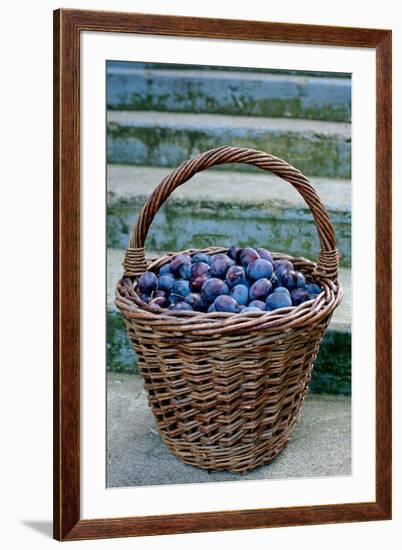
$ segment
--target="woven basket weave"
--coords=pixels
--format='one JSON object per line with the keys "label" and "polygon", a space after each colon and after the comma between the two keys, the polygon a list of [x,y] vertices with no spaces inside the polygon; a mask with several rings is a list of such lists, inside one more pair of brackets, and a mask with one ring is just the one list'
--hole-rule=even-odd
{"label": "woven basket weave", "polygon": [[[185,162],[164,179],[151,195],[142,210],[131,235],[124,262],[124,273],[117,285],[115,303],[123,315],[130,339],[137,355],[138,365],[158,429],[163,440],[175,455],[183,462],[210,470],[228,470],[232,472],[245,472],[273,460],[283,448],[289,439],[302,407],[321,340],[334,310],[341,301],[342,291],[338,279],[338,257],[333,228],[324,207],[312,186],[302,173],[284,161],[261,151],[231,147],[221,147],[203,153]],[[150,306],[142,301],[137,294],[137,278],[146,270],[156,270],[175,254],[167,254],[150,262],[146,261],[144,245],[150,224],[159,209],[174,190],[198,172],[212,166],[226,163],[248,163],[276,174],[293,185],[310,208],[317,227],[321,248],[317,262],[273,252],[274,259],[286,258],[293,262],[295,269],[302,271],[307,281],[318,280],[324,289],[317,297],[296,307],[267,312],[231,313],[207,313],[188,311],[173,311]],[[205,253],[227,252],[227,248],[202,248]],[[191,255],[200,250],[185,250]]]}

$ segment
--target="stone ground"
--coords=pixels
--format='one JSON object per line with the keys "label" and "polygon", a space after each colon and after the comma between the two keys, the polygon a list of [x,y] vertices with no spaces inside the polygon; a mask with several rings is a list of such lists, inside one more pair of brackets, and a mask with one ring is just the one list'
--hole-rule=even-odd
{"label": "stone ground", "polygon": [[351,475],[351,401],[350,397],[319,394],[310,394],[307,398],[292,438],[281,454],[271,464],[262,466],[247,474],[241,475],[224,472],[208,472],[180,462],[168,449],[159,437],[140,377],[136,375],[128,375],[109,373],[107,377],[107,487],[177,484],[224,481],[296,478],[339,476]]}

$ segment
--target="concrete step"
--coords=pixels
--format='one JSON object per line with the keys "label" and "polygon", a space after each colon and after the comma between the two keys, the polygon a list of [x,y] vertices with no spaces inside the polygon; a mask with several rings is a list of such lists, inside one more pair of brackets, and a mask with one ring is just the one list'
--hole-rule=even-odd
{"label": "concrete step", "polygon": [[140,69],[155,70],[159,69],[163,70],[198,71],[204,72],[219,70],[217,71],[237,72],[239,71],[247,73],[267,73],[287,75],[310,76],[330,78],[336,78],[351,79],[351,73],[322,71],[302,70],[290,70],[266,68],[248,67],[233,67],[213,65],[199,65],[185,64],[163,63],[134,62],[122,61],[107,61],[107,70],[112,67],[118,67],[121,69],[128,69],[136,67]]}
{"label": "concrete step", "polygon": [[[317,121],[313,120],[201,114],[193,114],[145,111],[109,111],[107,115],[107,158],[110,163],[119,163],[150,166],[175,166],[201,152],[211,148],[227,144],[263,150],[286,160],[307,175],[340,178],[350,178],[351,168],[351,128],[349,123]],[[237,170],[255,171],[254,166],[238,165]],[[233,164],[221,168],[233,170]]]}
{"label": "concrete step", "polygon": [[211,113],[232,115],[298,118],[339,121],[350,121],[351,111],[351,78],[330,78],[326,76],[310,76],[254,69],[246,71],[242,69],[230,70],[220,67],[201,69],[164,65],[158,68],[152,68],[136,63],[117,64],[109,61],[107,72],[108,108],[122,110],[161,111],[196,113]]}
{"label": "concrete step", "polygon": [[[346,268],[340,268],[340,279],[344,292],[344,297],[341,304],[335,311],[329,327],[323,339],[314,369],[314,373],[310,387],[312,392],[350,395],[351,389],[351,270]],[[114,294],[116,284],[122,273],[123,250],[108,249],[107,255],[107,371],[127,373],[133,373],[137,372],[135,355],[128,340],[125,326],[122,318],[114,304]],[[150,257],[155,257],[156,253],[149,251]]]}
{"label": "concrete step", "polygon": [[[309,210],[301,197],[290,184],[271,174],[261,171],[250,173],[207,170],[196,175],[188,182],[177,189],[156,216],[151,226],[146,245],[155,250],[166,250],[177,251],[192,247],[225,246],[235,243],[245,246],[264,246],[315,260],[320,249],[316,228]],[[108,247],[125,248],[131,228],[147,198],[164,177],[169,174],[170,169],[162,168],[136,167],[124,165],[108,165],[107,237]],[[312,181],[319,195],[326,206],[335,229],[342,265],[350,266],[351,248],[351,186],[349,180],[332,180],[315,177]]]}

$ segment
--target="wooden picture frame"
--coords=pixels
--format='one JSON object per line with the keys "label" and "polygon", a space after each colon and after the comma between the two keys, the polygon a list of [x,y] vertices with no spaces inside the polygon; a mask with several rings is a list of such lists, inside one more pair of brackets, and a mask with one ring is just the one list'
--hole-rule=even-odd
{"label": "wooden picture frame", "polygon": [[[387,30],[248,21],[60,9],[54,12],[54,537],[59,540],[71,540],[260,528],[391,519],[391,126],[391,31]],[[374,501],[328,505],[180,514],[158,516],[90,519],[80,518],[80,35],[83,31],[144,34],[334,46],[376,49],[376,265],[383,275],[382,295],[376,298],[376,497]]]}

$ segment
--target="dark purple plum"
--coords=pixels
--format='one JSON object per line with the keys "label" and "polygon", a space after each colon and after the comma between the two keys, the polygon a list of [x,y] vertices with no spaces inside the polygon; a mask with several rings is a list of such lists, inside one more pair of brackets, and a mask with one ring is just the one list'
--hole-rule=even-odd
{"label": "dark purple plum", "polygon": [[265,301],[270,292],[272,292],[272,284],[267,278],[263,278],[254,282],[250,289],[250,300],[261,300]]}
{"label": "dark purple plum", "polygon": [[292,306],[292,301],[290,295],[284,292],[274,292],[269,295],[266,301],[266,310],[271,311],[278,309]]}
{"label": "dark purple plum", "polygon": [[168,292],[163,290],[159,290],[159,289],[153,293],[153,298],[155,298],[162,297],[167,298]]}
{"label": "dark purple plum", "polygon": [[209,274],[205,274],[198,277],[190,279],[189,283],[190,289],[193,292],[199,292],[201,289],[205,281],[209,279]]}
{"label": "dark purple plum", "polygon": [[293,264],[288,260],[284,259],[285,260],[280,260],[274,261],[274,268],[278,276],[279,275],[280,275],[282,271],[290,270],[294,270]]}
{"label": "dark purple plum", "polygon": [[242,313],[256,312],[261,313],[263,310],[260,308],[252,306],[248,306],[242,310]]}
{"label": "dark purple plum", "polygon": [[259,279],[266,278],[270,278],[273,273],[273,267],[271,263],[267,260],[263,259],[258,259],[253,262],[248,264],[246,272],[249,279],[255,281]]}
{"label": "dark purple plum", "polygon": [[247,310],[247,306],[243,305],[239,305],[239,312],[243,312],[246,308]]}
{"label": "dark purple plum", "polygon": [[208,308],[207,313],[216,312],[216,310],[213,302]]}
{"label": "dark purple plum", "polygon": [[248,307],[255,307],[263,311],[266,309],[266,303],[260,300],[252,300],[248,305]]}
{"label": "dark purple plum", "polygon": [[150,294],[157,289],[158,285],[158,279],[155,273],[150,271],[146,271],[139,277],[138,282],[138,286],[141,293]]}
{"label": "dark purple plum", "polygon": [[159,296],[161,297],[156,297],[152,299],[149,303],[149,305],[156,305],[162,308],[163,308],[167,307],[168,303],[168,301],[166,297]]}
{"label": "dark purple plum", "polygon": [[170,261],[169,263],[162,265],[159,269],[159,275],[171,274],[170,267]]}
{"label": "dark purple plum", "polygon": [[170,294],[168,300],[170,305],[174,305],[180,302],[185,300],[185,297],[178,295],[176,295]]}
{"label": "dark purple plum", "polygon": [[204,301],[199,293],[191,293],[186,296],[185,301],[186,303],[190,304],[195,311],[201,311],[205,312],[206,311],[208,306],[206,302]]}
{"label": "dark purple plum", "polygon": [[299,288],[295,288],[297,289],[292,290],[290,294],[291,296],[292,302],[294,306],[297,306],[309,299],[309,295],[307,291],[305,289]]}
{"label": "dark purple plum", "polygon": [[233,265],[227,270],[225,282],[227,283],[230,288],[232,288],[237,285],[246,283],[246,278],[245,273],[243,267],[237,265]]}
{"label": "dark purple plum", "polygon": [[311,295],[317,295],[321,293],[322,292],[322,288],[320,286],[315,283],[311,283],[307,285],[306,284],[306,289],[310,296]]}
{"label": "dark purple plum", "polygon": [[280,273],[279,278],[281,285],[285,287],[290,291],[296,288],[297,288],[298,277],[297,276],[295,271],[291,270],[285,270]]}
{"label": "dark purple plum", "polygon": [[182,301],[175,304],[170,305],[168,308],[169,310],[178,311],[193,311],[193,309],[190,304],[189,304],[184,301]]}
{"label": "dark purple plum", "polygon": [[160,276],[158,280],[158,289],[161,290],[169,292],[170,290],[173,285],[175,281],[175,279],[172,275],[167,274]]}
{"label": "dark purple plum", "polygon": [[222,312],[239,313],[239,305],[232,297],[225,295],[221,295],[216,298],[214,302],[215,310],[218,312]]}
{"label": "dark purple plum", "polygon": [[142,301],[146,303],[149,303],[151,300],[151,296],[147,294],[143,293],[142,292],[139,296]]}
{"label": "dark purple plum", "polygon": [[190,293],[189,282],[185,280],[176,280],[171,289],[171,296],[179,296],[184,298]]}
{"label": "dark purple plum", "polygon": [[192,272],[192,264],[190,263],[182,263],[179,267],[178,269],[178,273],[179,277],[183,279],[188,280],[191,278]]}
{"label": "dark purple plum", "polygon": [[296,271],[297,283],[297,288],[305,289],[306,288],[306,284],[304,275],[299,271]]}
{"label": "dark purple plum", "polygon": [[191,264],[191,259],[189,255],[184,253],[182,253],[177,255],[171,260],[170,265],[170,271],[175,275],[179,275],[179,269],[181,265],[186,264]]}
{"label": "dark purple plum", "polygon": [[279,284],[278,278],[275,272],[274,272],[271,277],[270,280],[271,283],[273,288],[275,289]]}
{"label": "dark purple plum", "polygon": [[194,254],[191,259],[193,264],[200,262],[203,262],[209,264],[210,262],[210,257],[208,254],[201,252],[197,252],[199,253]]}
{"label": "dark purple plum", "polygon": [[200,261],[192,265],[191,270],[191,279],[194,279],[203,275],[209,274],[210,270],[210,267],[208,263]]}
{"label": "dark purple plum", "polygon": [[288,289],[284,287],[280,286],[278,286],[278,287],[274,289],[274,293],[283,293],[289,296],[290,298],[290,293]]}
{"label": "dark purple plum", "polygon": [[257,248],[256,250],[260,257],[261,258],[267,260],[268,260],[272,265],[274,261],[272,255],[267,249],[263,248]]}
{"label": "dark purple plum", "polygon": [[227,272],[230,267],[234,265],[234,261],[225,254],[216,254],[211,257],[211,265],[210,272],[212,277],[218,277],[224,279]]}
{"label": "dark purple plum", "polygon": [[245,306],[248,304],[249,298],[249,289],[246,285],[242,284],[239,284],[232,288],[230,295],[238,304]]}
{"label": "dark purple plum", "polygon": [[241,249],[238,255],[240,262],[244,267],[246,267],[251,263],[259,259],[260,257],[258,253],[255,249],[248,247]]}
{"label": "dark purple plum", "polygon": [[238,254],[241,249],[239,246],[232,245],[234,246],[231,246],[228,252],[229,257],[236,262],[237,262],[238,258]]}
{"label": "dark purple plum", "polygon": [[201,291],[201,296],[205,302],[210,303],[214,301],[218,296],[223,295],[229,295],[229,289],[226,283],[220,279],[216,278],[211,278],[206,280],[202,286]]}

